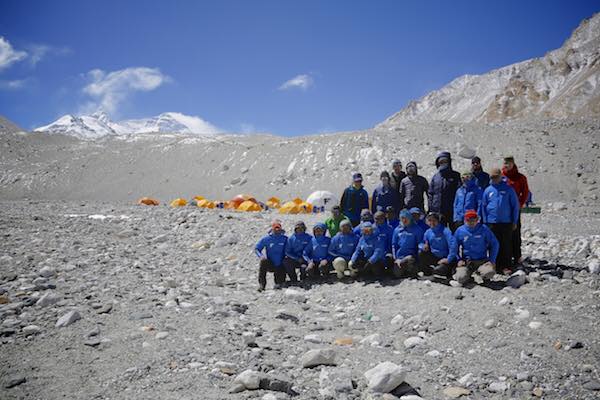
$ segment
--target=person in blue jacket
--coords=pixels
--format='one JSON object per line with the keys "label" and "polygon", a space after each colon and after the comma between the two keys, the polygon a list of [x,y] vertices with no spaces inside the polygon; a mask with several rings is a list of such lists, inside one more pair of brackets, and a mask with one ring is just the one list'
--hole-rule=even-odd
{"label": "person in blue jacket", "polygon": [[361,173],[355,173],[353,176],[353,184],[345,189],[342,195],[340,202],[341,211],[350,221],[353,227],[357,226],[360,222],[360,217],[362,209],[369,209],[369,198],[368,194],[362,185],[363,178]]}
{"label": "person in blue jacket", "polygon": [[458,246],[458,261],[454,279],[462,286],[471,279],[475,273],[483,282],[488,281],[494,276],[496,267],[496,261],[499,251],[499,243],[492,231],[485,225],[480,222],[480,218],[475,210],[468,210],[465,214],[465,224],[458,228],[454,235]]}
{"label": "person in blue jacket", "polygon": [[384,263],[386,269],[391,269],[393,265],[393,261],[392,240],[394,230],[387,222],[385,213],[381,211],[377,211],[374,215],[375,225],[375,229],[380,238],[384,241],[385,245],[385,258]]}
{"label": "person in blue jacket", "polygon": [[388,225],[393,229],[394,229],[398,226],[400,221],[399,222],[398,214],[394,209],[393,207],[387,207],[385,211]]}
{"label": "person in blue jacket", "polygon": [[373,275],[376,277],[382,277],[385,271],[384,258],[385,260],[385,241],[376,233],[373,225],[369,222],[362,223],[362,235],[357,245],[348,265],[351,276],[363,275]]}
{"label": "person in blue jacket", "polygon": [[396,212],[400,212],[400,196],[397,190],[392,187],[390,183],[390,176],[387,171],[383,171],[380,175],[381,184],[374,189],[371,202],[371,210],[374,215],[378,211],[385,211],[388,206],[390,206],[394,208]]}
{"label": "person in blue jacket", "polygon": [[360,218],[360,224],[353,228],[353,233],[359,237],[362,236],[362,224],[366,222],[371,223],[371,225],[374,221],[374,219],[373,215],[369,209],[364,209],[361,211]]}
{"label": "person in blue jacket", "polygon": [[405,209],[400,212],[400,225],[394,231],[392,239],[392,247],[395,260],[393,268],[393,275],[398,278],[412,277],[416,277],[417,273],[417,269],[418,245],[422,240],[424,233],[422,229],[415,223],[409,210]]}
{"label": "person in blue jacket", "polygon": [[464,213],[468,210],[480,210],[480,206],[483,192],[479,186],[471,171],[465,171],[461,174],[462,184],[457,190],[454,202],[454,208],[453,219],[454,229],[456,229],[463,224],[464,218]]}
{"label": "person in blue jacket", "polygon": [[288,239],[285,248],[285,256],[283,260],[283,264],[291,283],[295,283],[299,280],[295,269],[300,269],[301,280],[306,279],[306,271],[307,265],[303,257],[304,250],[310,243],[312,239],[311,235],[306,233],[306,224],[302,221],[297,221],[294,227],[294,232]]}
{"label": "person in blue jacket", "polygon": [[422,210],[418,207],[414,207],[409,210],[416,224],[425,232],[429,227],[423,218],[424,215]]}
{"label": "person in blue jacket", "polygon": [[490,178],[489,174],[483,171],[480,157],[474,156],[471,161],[473,174],[478,186],[483,190],[488,186],[490,182]]}
{"label": "person in blue jacket", "polygon": [[427,275],[433,275],[445,277],[449,277],[453,267],[457,260],[457,242],[450,229],[441,224],[439,214],[430,212],[426,218],[429,228],[425,233],[422,241],[419,246],[419,268]]}
{"label": "person in blue jacket", "polygon": [[503,179],[501,170],[497,168],[490,169],[491,184],[487,187],[483,193],[480,212],[483,223],[487,224],[496,237],[500,245],[500,248],[496,265],[497,271],[507,274],[512,273],[512,235],[517,226],[519,220],[520,204],[515,190]]}
{"label": "person in blue jacket", "polygon": [[286,272],[283,263],[287,238],[279,220],[274,220],[271,225],[271,229],[269,230],[268,234],[259,240],[255,247],[255,254],[260,258],[259,267],[259,277],[258,275],[259,286],[258,290],[261,292],[265,290],[266,284],[266,278],[267,272],[274,272],[275,289],[280,289],[285,282]]}
{"label": "person in blue jacket", "polygon": [[431,179],[428,194],[428,205],[429,211],[440,213],[443,217],[443,224],[452,228],[453,214],[453,208],[456,192],[461,183],[460,174],[452,169],[452,164],[451,153],[444,151],[438,154],[436,158],[435,163],[437,170],[436,174]]}
{"label": "person in blue jacket", "polygon": [[323,223],[317,223],[313,228],[313,237],[304,250],[303,257],[307,263],[307,267],[306,270],[309,277],[318,277],[321,273],[323,277],[327,277],[331,269],[331,264],[332,258],[329,253],[329,248],[331,241],[331,239],[325,235],[328,227]]}
{"label": "person in blue jacket", "polygon": [[353,233],[351,224],[349,220],[343,220],[340,224],[340,231],[332,238],[329,249],[329,254],[333,259],[332,263],[335,271],[336,271],[338,279],[342,279],[344,276],[344,271],[348,269],[348,264],[354,252],[359,240],[359,237]]}

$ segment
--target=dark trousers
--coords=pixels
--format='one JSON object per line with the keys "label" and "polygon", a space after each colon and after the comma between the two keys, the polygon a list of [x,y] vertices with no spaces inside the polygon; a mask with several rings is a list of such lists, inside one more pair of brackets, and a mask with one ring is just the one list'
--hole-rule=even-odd
{"label": "dark trousers", "polygon": [[324,265],[319,262],[312,261],[307,264],[306,272],[308,277],[317,278],[322,275],[322,276],[327,277],[332,269],[331,262],[327,261]]}
{"label": "dark trousers", "polygon": [[517,225],[517,229],[512,232],[512,252],[513,264],[517,264],[522,255],[521,250],[522,239],[521,238],[521,214],[519,211],[519,217]]}
{"label": "dark trousers", "polygon": [[443,275],[451,278],[454,263],[446,265],[438,265],[438,263],[442,258],[436,256],[430,251],[426,252],[422,251],[419,254],[418,265],[420,270],[426,275],[430,275],[434,274],[434,268],[436,275]]}
{"label": "dark trousers", "polygon": [[442,219],[440,222],[445,226],[449,228],[454,232],[453,223],[453,211],[451,211],[444,213],[440,212],[441,216],[442,214]]}
{"label": "dark trousers", "polygon": [[275,267],[271,261],[267,259],[261,259],[259,266],[259,276],[258,278],[259,284],[263,289],[266,285],[266,278],[267,272],[274,272],[274,280],[275,284],[283,284],[285,281],[285,270],[283,266]]}
{"label": "dark trousers", "polygon": [[379,278],[384,276],[385,270],[385,265],[384,260],[380,260],[372,264],[367,262],[369,261],[366,258],[360,257],[353,264],[353,268],[358,271],[359,276],[374,276]]}
{"label": "dark trousers", "polygon": [[513,236],[512,223],[496,223],[492,224],[487,224],[496,237],[499,243],[499,252],[496,263],[496,270],[499,272],[506,268],[512,268],[512,259],[513,249],[512,251]]}
{"label": "dark trousers", "polygon": [[283,261],[283,265],[288,276],[291,282],[297,282],[298,278],[296,270],[297,268],[301,270],[301,279],[304,279],[306,276],[306,267],[307,267],[306,263],[295,260],[286,256]]}

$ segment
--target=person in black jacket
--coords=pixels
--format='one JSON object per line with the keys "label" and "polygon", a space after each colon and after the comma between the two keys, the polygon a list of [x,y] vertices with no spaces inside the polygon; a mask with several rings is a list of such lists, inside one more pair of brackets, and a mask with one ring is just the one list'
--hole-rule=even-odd
{"label": "person in black jacket", "polygon": [[400,202],[408,209],[415,207],[425,211],[424,197],[427,196],[429,185],[426,179],[422,176],[418,175],[418,168],[416,162],[410,161],[407,165],[406,169],[408,174],[402,181],[400,185]]}
{"label": "person in black jacket", "polygon": [[[392,166],[393,170],[390,176],[390,186],[394,189],[400,194],[400,184],[402,180],[406,177],[406,173],[402,169],[402,162],[397,159],[393,161]],[[403,204],[398,204],[397,212],[405,207]]]}
{"label": "person in black jacket", "polygon": [[462,185],[460,174],[452,169],[452,164],[451,153],[444,151],[438,154],[435,161],[437,172],[431,179],[429,187],[429,211],[440,213],[443,217],[443,221],[444,225],[451,227],[453,219],[453,209],[456,191]]}

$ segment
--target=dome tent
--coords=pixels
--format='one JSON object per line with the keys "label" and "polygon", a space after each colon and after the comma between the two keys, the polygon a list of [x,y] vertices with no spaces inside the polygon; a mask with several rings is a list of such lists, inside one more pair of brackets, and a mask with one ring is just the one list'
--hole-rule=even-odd
{"label": "dome tent", "polygon": [[245,194],[240,194],[231,199],[231,203],[235,206],[236,210],[243,202],[247,201],[250,201],[256,203],[257,203],[257,201],[253,196]]}
{"label": "dome tent", "polygon": [[311,204],[315,207],[323,207],[329,211],[334,205],[339,204],[339,199],[332,193],[328,191],[320,190],[321,191],[316,191],[310,194],[305,202]]}
{"label": "dome tent", "polygon": [[270,208],[280,208],[281,204],[281,200],[279,198],[275,197],[271,197],[267,200],[266,205]]}
{"label": "dome tent", "polygon": [[237,210],[241,211],[252,212],[260,211],[262,210],[261,206],[254,202],[247,200],[240,204]]}
{"label": "dome tent", "polygon": [[173,207],[179,207],[187,205],[187,200],[186,200],[182,198],[178,198],[171,201],[170,206]]}
{"label": "dome tent", "polygon": [[284,203],[279,209],[279,213],[284,214],[297,214],[301,212],[301,207],[300,209],[299,205],[292,201],[291,201]]}
{"label": "dome tent", "polygon": [[216,207],[215,203],[206,199],[202,199],[197,202],[198,207],[205,208],[213,209]]}
{"label": "dome tent", "polygon": [[147,197],[143,197],[138,200],[138,204],[143,205],[157,206],[161,203],[157,200],[152,198]]}

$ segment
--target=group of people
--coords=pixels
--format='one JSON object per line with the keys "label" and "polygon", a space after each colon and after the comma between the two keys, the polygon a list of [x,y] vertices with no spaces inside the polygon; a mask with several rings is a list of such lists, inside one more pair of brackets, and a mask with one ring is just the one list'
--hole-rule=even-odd
{"label": "group of people", "polygon": [[[364,276],[381,278],[387,275],[399,278],[416,277],[419,272],[444,278],[453,278],[462,285],[470,280],[487,281],[496,273],[511,273],[521,262],[521,210],[530,195],[526,177],[519,172],[513,157],[505,157],[503,168],[492,168],[489,174],[483,171],[480,157],[473,157],[471,169],[460,174],[453,170],[450,152],[440,152],[435,159],[437,170],[429,182],[418,173],[417,164],[412,161],[407,164],[405,173],[399,160],[393,162],[391,174],[385,171],[380,174],[381,184],[373,191],[371,202],[362,184],[362,174],[354,173],[352,184],[344,190],[340,203],[332,208],[330,218],[314,226],[310,235],[304,222],[298,220],[289,238],[285,233],[279,220],[273,221],[268,234],[257,243],[255,251],[259,259],[259,291],[265,290],[267,272],[273,272],[276,289],[283,286],[288,278],[291,284],[308,278],[327,276],[334,270],[338,278]],[[429,212],[424,213],[426,198]]]}

